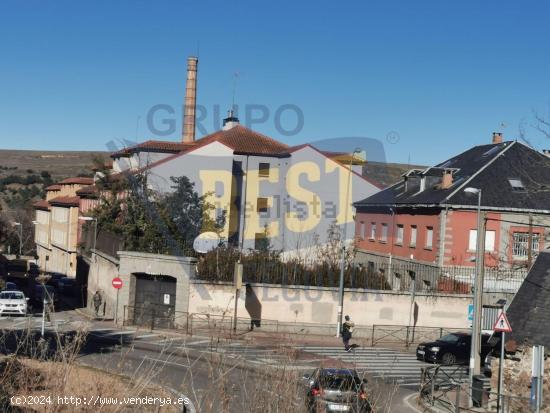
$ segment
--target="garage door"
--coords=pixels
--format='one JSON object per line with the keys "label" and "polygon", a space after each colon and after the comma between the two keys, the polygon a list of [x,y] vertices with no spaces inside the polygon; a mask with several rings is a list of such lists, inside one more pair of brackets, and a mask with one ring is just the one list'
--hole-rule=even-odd
{"label": "garage door", "polygon": [[166,328],[172,328],[175,314],[176,286],[176,279],[169,276],[142,274],[134,274],[136,281],[135,296],[134,323],[138,325]]}

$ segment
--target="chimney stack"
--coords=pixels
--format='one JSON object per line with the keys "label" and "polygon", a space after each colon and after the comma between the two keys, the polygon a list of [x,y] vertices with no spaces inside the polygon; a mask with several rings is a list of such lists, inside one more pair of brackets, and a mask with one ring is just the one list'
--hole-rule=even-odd
{"label": "chimney stack", "polygon": [[228,130],[234,127],[239,124],[239,120],[237,116],[234,115],[234,113],[233,109],[232,109],[228,111],[228,117],[223,119],[223,125],[222,130]]}
{"label": "chimney stack", "polygon": [[187,70],[186,91],[184,105],[184,114],[183,125],[182,142],[186,143],[195,142],[196,104],[197,70],[198,62],[198,57],[190,56],[187,60]]}
{"label": "chimney stack", "polygon": [[503,142],[503,133],[493,132],[492,141],[493,144],[499,144]]}
{"label": "chimney stack", "polygon": [[441,188],[442,189],[447,189],[451,187],[453,183],[453,177],[452,172],[454,171],[448,169],[444,171],[442,179]]}
{"label": "chimney stack", "polygon": [[550,157],[550,150],[548,149],[543,149],[542,152],[545,156]]}

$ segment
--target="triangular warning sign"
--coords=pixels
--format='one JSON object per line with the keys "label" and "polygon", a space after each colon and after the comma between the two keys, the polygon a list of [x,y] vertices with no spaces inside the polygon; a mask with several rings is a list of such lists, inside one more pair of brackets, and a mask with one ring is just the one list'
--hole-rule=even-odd
{"label": "triangular warning sign", "polygon": [[498,332],[511,333],[512,329],[508,320],[505,313],[501,312],[493,327],[494,332]]}

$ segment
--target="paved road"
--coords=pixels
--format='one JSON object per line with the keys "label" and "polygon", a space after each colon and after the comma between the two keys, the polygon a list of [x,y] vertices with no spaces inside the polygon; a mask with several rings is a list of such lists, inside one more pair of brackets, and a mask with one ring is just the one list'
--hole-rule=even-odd
{"label": "paved road", "polygon": [[[72,312],[54,314],[51,323],[46,323],[46,335],[58,331],[70,331],[83,324],[89,329],[87,342],[79,358],[79,362],[147,381],[149,380],[187,395],[200,403],[206,403],[211,399],[210,394],[223,394],[219,389],[227,389],[232,412],[249,411],[251,400],[261,397],[277,398],[281,396],[263,373],[262,367],[268,368],[283,367],[292,377],[296,378],[322,364],[326,365],[342,361],[356,366],[360,372],[365,372],[382,382],[391,378],[403,386],[394,390],[395,394],[389,411],[401,413],[415,411],[402,400],[416,391],[421,365],[409,354],[386,349],[358,349],[355,354],[343,352],[342,347],[298,346],[283,349],[275,345],[251,345],[241,341],[218,340],[207,337],[187,336],[168,337],[162,332],[143,330],[132,328],[119,330],[106,322],[90,322]],[[40,330],[41,317],[0,318],[0,328],[10,330],[27,329]],[[304,401],[299,397],[290,401],[292,408],[283,408],[279,411],[302,411]],[[214,354],[229,362],[229,368],[221,366],[208,357]],[[225,402],[216,396],[216,404]],[[189,356],[186,350],[193,350],[193,357]],[[213,382],[217,389],[212,392]]]}
{"label": "paved road", "polygon": [[[402,352],[392,349],[372,347],[360,347],[348,353],[344,351],[341,346],[337,347],[331,346],[301,346],[300,349],[323,357],[329,357],[352,365],[360,372],[367,372],[371,377],[394,383],[400,386],[417,390],[420,384],[421,368],[434,365],[423,362],[417,360],[415,355],[410,353]],[[447,367],[445,366],[441,369],[450,373],[456,371],[456,367]],[[465,379],[468,370],[465,366],[461,371]]]}

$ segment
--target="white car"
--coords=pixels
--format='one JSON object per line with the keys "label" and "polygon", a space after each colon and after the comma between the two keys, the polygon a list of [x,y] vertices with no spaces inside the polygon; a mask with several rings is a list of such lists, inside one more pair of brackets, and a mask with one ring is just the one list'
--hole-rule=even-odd
{"label": "white car", "polygon": [[0,315],[6,315],[10,314],[27,316],[27,302],[28,300],[25,296],[22,291],[7,290],[9,291],[0,291]]}

